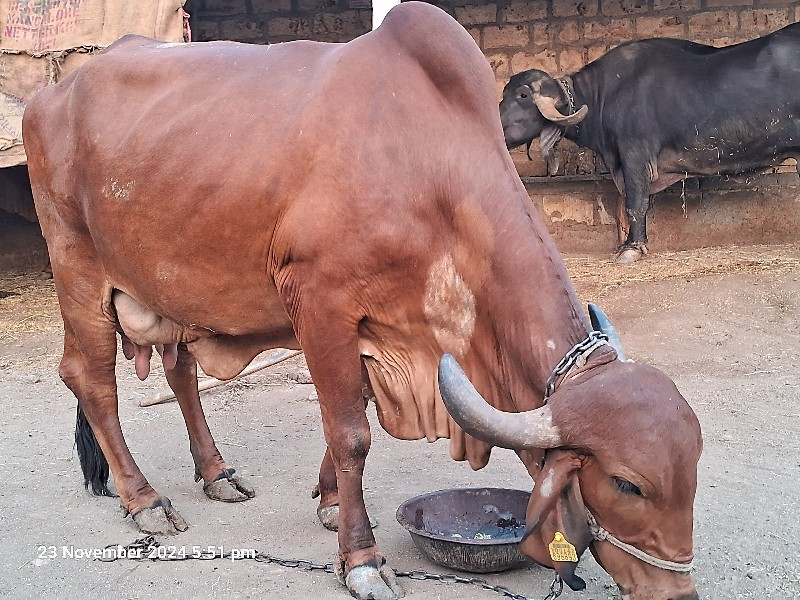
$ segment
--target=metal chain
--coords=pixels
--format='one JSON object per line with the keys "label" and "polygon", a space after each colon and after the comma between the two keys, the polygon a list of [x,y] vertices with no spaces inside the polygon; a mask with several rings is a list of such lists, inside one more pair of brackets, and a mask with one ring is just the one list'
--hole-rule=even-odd
{"label": "metal chain", "polygon": [[608,344],[608,336],[600,331],[591,331],[585,339],[573,347],[561,360],[552,371],[546,383],[545,398],[545,403],[554,392],[556,387],[556,381],[558,377],[569,372],[575,366],[580,367],[584,365],[589,354],[595,350],[599,346]]}
{"label": "metal chain", "polygon": [[[114,544],[106,546],[97,560],[104,562],[114,562],[121,559],[141,561],[145,560],[166,562],[190,560],[213,560],[218,559],[241,560],[248,559],[263,563],[272,563],[288,568],[298,568],[309,571],[319,570],[332,574],[336,573],[332,563],[323,564],[301,559],[287,559],[256,551],[241,553],[236,553],[213,546],[188,553],[184,552],[162,552],[158,549],[167,549],[159,543],[154,536],[144,536],[125,546]],[[485,579],[446,574],[440,574],[419,570],[404,571],[394,570],[395,576],[415,580],[431,580],[450,584],[457,583],[475,585],[487,590],[492,591],[514,600],[533,600],[528,596],[515,593],[506,586],[489,584]],[[553,600],[561,595],[563,588],[563,581],[557,573],[544,600]]]}

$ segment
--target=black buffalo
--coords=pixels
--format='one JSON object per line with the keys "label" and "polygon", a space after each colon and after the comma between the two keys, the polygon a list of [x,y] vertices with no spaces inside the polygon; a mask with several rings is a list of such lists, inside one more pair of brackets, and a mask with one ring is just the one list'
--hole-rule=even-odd
{"label": "black buffalo", "polygon": [[621,194],[625,196],[625,211],[619,213],[629,221],[628,231],[617,262],[633,262],[647,251],[646,218],[650,196],[689,176],[737,174],[777,165],[789,157],[800,157],[800,24],[795,23],[763,37],[743,43],[720,48],[677,39],[647,39],[622,44],[569,77],[557,79],[540,70],[530,70],[514,75],[505,87],[500,112],[508,149],[527,143],[538,137],[545,157],[562,136],[599,153],[607,165]]}

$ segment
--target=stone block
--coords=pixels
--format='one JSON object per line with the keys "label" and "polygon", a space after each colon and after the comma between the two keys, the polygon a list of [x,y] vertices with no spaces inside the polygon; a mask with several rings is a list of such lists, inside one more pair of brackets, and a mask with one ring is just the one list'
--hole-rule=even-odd
{"label": "stone block", "polygon": [[701,6],[700,0],[654,0],[654,11],[672,10],[685,12],[699,10]]}
{"label": "stone block", "polygon": [[502,11],[501,22],[512,23],[526,22],[546,19],[547,15],[547,4],[546,0],[532,0],[534,1],[516,2],[508,6]]}
{"label": "stone block", "polygon": [[242,14],[246,14],[247,11],[246,0],[205,0],[205,9],[201,12],[205,16],[218,16],[216,15],[226,16]]}
{"label": "stone block", "polygon": [[648,11],[648,4],[647,0],[601,0],[601,11],[604,16],[621,16],[645,13]]}
{"label": "stone block", "polygon": [[610,19],[612,20],[594,21],[588,21],[584,23],[584,38],[589,41],[620,42],[629,40],[633,38],[633,19]]}
{"label": "stone block", "polygon": [[474,5],[455,7],[455,17],[458,22],[465,26],[493,23],[497,22],[497,4],[486,4],[484,5]]}
{"label": "stone block", "polygon": [[511,69],[513,74],[532,69],[538,69],[550,73],[555,73],[558,69],[556,54],[553,50],[546,49],[534,54],[524,52],[520,52],[513,55],[511,62]]}
{"label": "stone block", "polygon": [[753,0],[706,0],[706,6],[709,8],[726,8],[736,6],[753,6],[754,2]]}
{"label": "stone block", "polygon": [[789,11],[787,7],[780,8],[747,10],[740,11],[740,24],[742,32],[748,34],[765,34],[776,30],[783,27],[789,23]]}
{"label": "stone block", "polygon": [[[280,12],[288,12],[292,10],[292,0],[270,0],[266,2],[252,2],[252,10],[254,14],[260,14]],[[326,0],[320,0],[320,3],[324,2]],[[334,7],[335,5],[335,0],[334,1]]]}
{"label": "stone block", "polygon": [[529,29],[527,24],[519,24],[515,25],[495,26],[488,26],[483,29],[483,48],[523,47],[528,45],[529,41]]}
{"label": "stone block", "polygon": [[570,20],[553,25],[553,30],[554,40],[563,43],[571,43],[576,41],[580,38],[581,28],[581,23],[577,20]]}
{"label": "stone block", "polygon": [[592,62],[598,59],[607,53],[609,46],[602,44],[597,44],[595,45],[589,46],[587,56],[588,62]]}
{"label": "stone block", "polygon": [[486,56],[494,72],[496,79],[507,81],[510,77],[510,62],[508,57],[506,54],[498,53],[494,53]]}
{"label": "stone block", "polygon": [[673,15],[669,16],[647,17],[640,17],[636,19],[636,33],[639,38],[666,37],[685,38],[687,33],[686,28],[687,18],[679,15]]}
{"label": "stone block", "polygon": [[570,17],[574,16],[585,17],[589,17],[597,15],[598,11],[598,0],[552,0],[553,17]]}
{"label": "stone block", "polygon": [[574,48],[570,48],[560,52],[558,57],[559,65],[559,74],[564,75],[571,74],[581,69],[586,63],[582,49]]}
{"label": "stone block", "polygon": [[688,29],[691,37],[714,37],[720,34],[734,31],[738,29],[738,15],[733,11],[727,10],[725,11],[718,11],[698,13],[689,17]]}
{"label": "stone block", "polygon": [[267,43],[268,39],[267,28],[264,22],[250,19],[229,19],[222,22],[221,27],[221,31],[222,39],[240,41],[246,42]]}

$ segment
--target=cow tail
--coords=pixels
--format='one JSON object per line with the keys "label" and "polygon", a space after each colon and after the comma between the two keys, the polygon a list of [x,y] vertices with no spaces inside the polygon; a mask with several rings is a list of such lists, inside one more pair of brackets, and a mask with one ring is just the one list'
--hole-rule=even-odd
{"label": "cow tail", "polygon": [[77,409],[75,436],[75,442],[81,467],[84,477],[84,484],[88,490],[91,485],[92,492],[99,496],[116,496],[107,487],[109,476],[109,468],[108,463],[98,443],[94,433],[79,403]]}

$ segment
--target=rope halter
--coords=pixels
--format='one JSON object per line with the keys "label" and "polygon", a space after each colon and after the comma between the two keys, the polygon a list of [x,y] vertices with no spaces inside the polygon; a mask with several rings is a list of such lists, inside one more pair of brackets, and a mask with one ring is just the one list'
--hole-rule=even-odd
{"label": "rope halter", "polygon": [[658,558],[650,555],[629,544],[623,542],[598,524],[592,513],[587,510],[587,519],[590,531],[593,539],[599,541],[607,541],[618,548],[627,553],[650,565],[666,570],[683,573],[690,573],[692,566],[692,559],[687,563],[679,563]]}

